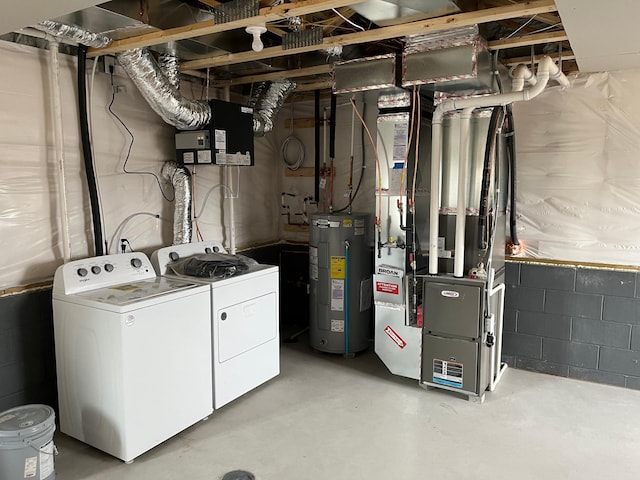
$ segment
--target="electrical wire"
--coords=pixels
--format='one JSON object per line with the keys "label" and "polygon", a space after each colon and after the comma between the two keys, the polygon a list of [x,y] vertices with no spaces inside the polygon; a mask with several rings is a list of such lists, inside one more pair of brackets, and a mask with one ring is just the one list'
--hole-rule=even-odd
{"label": "electrical wire", "polygon": [[134,213],[125,218],[118,226],[115,231],[112,237],[111,241],[109,245],[108,252],[113,253],[118,253],[116,247],[116,251],[113,250],[116,243],[129,222],[129,221],[138,216],[144,215],[153,217],[160,220],[167,221],[158,214],[143,211]]}
{"label": "electrical wire", "polygon": [[[305,151],[304,144],[298,138],[293,135],[294,127],[294,105],[295,103],[292,99],[291,104],[291,114],[289,135],[286,137],[281,146],[281,159],[288,169],[293,171],[298,170],[305,160]],[[288,160],[287,153],[288,147],[292,141],[298,147],[298,158],[292,162]]]}
{"label": "electrical wire", "polygon": [[410,122],[410,131],[402,169],[399,195],[401,201],[404,193],[404,186],[406,167],[407,169],[408,158],[412,141],[414,126],[416,103],[417,89],[417,85],[414,85],[413,89],[412,98],[412,106]]}
{"label": "electrical wire", "polygon": [[198,219],[196,215],[196,166],[194,165],[191,171],[190,180],[191,178],[192,200],[191,205],[193,220],[194,225],[195,223],[196,231],[196,235],[199,240],[203,241],[204,239],[199,227]]}
{"label": "electrical wire", "polygon": [[346,22],[351,25],[364,32],[365,30],[364,28],[351,21],[351,20],[342,15],[337,9],[333,8],[331,10]]}
{"label": "electrical wire", "polygon": [[165,193],[163,189],[158,175],[152,172],[144,171],[135,171],[127,170],[127,164],[130,158],[131,153],[135,138],[132,132],[118,115],[112,109],[115,99],[116,88],[113,81],[113,72],[111,72],[110,77],[112,90],[112,94],[110,102],[107,108],[109,112],[120,124],[127,132],[131,139],[123,165],[122,170],[127,174],[150,175],[154,177],[161,193],[165,200],[172,203],[175,199],[175,190],[172,198],[169,198]]}

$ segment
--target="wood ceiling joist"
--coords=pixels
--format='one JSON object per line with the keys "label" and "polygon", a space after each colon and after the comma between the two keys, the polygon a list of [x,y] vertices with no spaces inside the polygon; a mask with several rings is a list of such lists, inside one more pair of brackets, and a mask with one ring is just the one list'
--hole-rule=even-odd
{"label": "wood ceiling joist", "polygon": [[[506,58],[500,61],[502,64],[508,66],[514,66],[520,64],[531,64],[532,62],[531,56],[521,56],[523,57]],[[564,61],[575,60],[575,56],[572,50],[563,50],[560,55],[557,53],[548,54],[547,56],[551,57],[555,61],[561,58]],[[534,55],[534,64],[540,61],[544,55]]]}
{"label": "wood ceiling joist", "polygon": [[216,33],[242,28],[248,25],[275,21],[355,4],[366,0],[301,0],[294,3],[281,4],[273,7],[260,8],[258,16],[224,23],[216,24],[214,20],[209,20],[189,25],[149,33],[112,42],[109,46],[102,48],[90,48],[86,54],[90,58],[107,54],[117,53],[131,49],[151,46]]}
{"label": "wood ceiling joist", "polygon": [[557,32],[551,32],[528,35],[506,39],[496,40],[488,42],[488,50],[499,50],[540,44],[560,42],[568,40],[568,36],[564,30]]}
{"label": "wood ceiling joist", "polygon": [[320,50],[329,47],[352,45],[391,39],[408,35],[430,33],[446,30],[453,28],[497,21],[518,17],[524,17],[539,13],[552,12],[557,9],[553,0],[533,0],[514,5],[510,5],[457,14],[371,30],[367,31],[324,38],[321,44],[284,50],[282,47],[269,47],[260,52],[250,51],[226,54],[181,63],[181,70],[190,70],[211,67],[235,64]]}
{"label": "wood ceiling joist", "polygon": [[294,78],[307,76],[328,74],[331,70],[331,66],[327,64],[311,67],[295,69],[285,71],[273,72],[263,74],[244,76],[236,79],[224,80],[214,82],[214,86],[218,87],[247,84],[252,83],[266,81],[281,80],[287,78]]}
{"label": "wood ceiling joist", "polygon": [[[541,23],[549,25],[555,25],[561,22],[560,17],[555,13],[543,13],[541,14],[536,14],[535,19]],[[494,7],[506,5],[519,3],[515,0],[482,0],[482,4],[488,7]]]}
{"label": "wood ceiling joist", "polygon": [[332,88],[333,84],[332,80],[326,79],[328,80],[324,80],[313,82],[298,84],[295,89],[294,92],[305,92],[318,90],[322,90]]}

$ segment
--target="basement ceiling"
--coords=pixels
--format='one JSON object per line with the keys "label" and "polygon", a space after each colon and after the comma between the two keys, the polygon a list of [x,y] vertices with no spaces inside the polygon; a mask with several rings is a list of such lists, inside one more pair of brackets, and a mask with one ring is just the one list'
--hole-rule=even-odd
{"label": "basement ceiling", "polygon": [[[26,27],[46,18],[77,25],[96,33],[106,33],[115,41],[104,49],[90,49],[88,56],[110,55],[133,48],[146,47],[161,53],[173,53],[179,57],[182,71],[192,75],[209,78],[212,86],[241,86],[261,81],[291,78],[298,83],[298,91],[331,88],[330,64],[334,61],[401,52],[407,35],[435,33],[455,27],[478,24],[490,50],[499,52],[499,60],[506,65],[529,62],[545,53],[561,60],[564,72],[576,71],[579,67],[592,71],[600,65],[625,68],[640,66],[640,53],[623,49],[627,62],[600,62],[608,57],[610,47],[589,21],[593,16],[610,20],[627,12],[621,7],[631,5],[633,1],[585,2],[581,0],[557,0],[560,16],[554,0],[301,0],[235,0],[228,2],[213,0],[114,0],[94,6],[95,2],[78,0],[50,1],[39,0],[35,9],[32,1],[12,5],[12,13],[3,17],[0,32]],[[268,31],[261,36],[265,48],[258,53],[251,48],[252,37],[245,32],[245,27],[264,23]],[[621,41],[634,33],[630,27],[617,34]],[[580,53],[577,64],[573,52],[577,49]]]}

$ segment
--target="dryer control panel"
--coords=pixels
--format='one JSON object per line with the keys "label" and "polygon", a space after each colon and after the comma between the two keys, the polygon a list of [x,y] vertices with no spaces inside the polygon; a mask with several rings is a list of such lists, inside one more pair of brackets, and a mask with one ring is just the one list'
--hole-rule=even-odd
{"label": "dryer control panel", "polygon": [[53,294],[73,294],[104,287],[135,281],[148,279],[157,277],[148,257],[143,253],[137,252],[109,255],[72,261],[61,266],[56,270],[53,288]]}
{"label": "dryer control panel", "polygon": [[158,275],[163,275],[167,273],[167,267],[170,263],[189,256],[213,253],[227,253],[221,242],[215,241],[203,241],[176,245],[164,247],[154,252],[151,257],[151,262],[155,269]]}

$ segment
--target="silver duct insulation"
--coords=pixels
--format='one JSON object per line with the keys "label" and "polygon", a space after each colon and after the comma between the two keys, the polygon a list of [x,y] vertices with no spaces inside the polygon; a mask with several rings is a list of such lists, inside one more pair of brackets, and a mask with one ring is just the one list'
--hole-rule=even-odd
{"label": "silver duct insulation", "polygon": [[91,47],[100,48],[105,47],[111,43],[112,39],[105,35],[93,33],[86,30],[81,27],[73,25],[69,25],[49,20],[45,20],[34,26],[34,28],[45,32],[53,36],[71,40],[77,43]]}
{"label": "silver duct insulation", "polygon": [[253,128],[255,136],[263,136],[273,129],[274,118],[282,106],[285,100],[288,96],[296,87],[296,83],[290,80],[286,79],[284,80],[270,83],[265,89],[260,89],[261,95],[256,99],[254,107]]}
{"label": "silver duct insulation", "polygon": [[192,196],[189,170],[185,167],[173,161],[166,161],[161,170],[162,177],[173,185],[175,195],[173,237],[173,244],[177,245],[191,242],[192,234],[191,209],[192,201]]}
{"label": "silver duct insulation", "polygon": [[161,54],[158,59],[158,63],[161,70],[167,78],[170,84],[174,86],[178,90],[180,85],[179,70],[179,60],[177,56],[169,54]]}
{"label": "silver duct insulation", "polygon": [[161,116],[165,122],[181,130],[187,130],[196,129],[209,123],[211,119],[211,108],[207,102],[188,99],[181,95],[177,88],[172,85],[151,54],[147,49],[133,49],[118,54],[117,58],[120,64],[130,77],[153,110]]}

